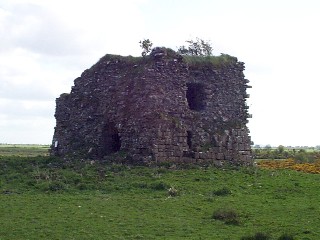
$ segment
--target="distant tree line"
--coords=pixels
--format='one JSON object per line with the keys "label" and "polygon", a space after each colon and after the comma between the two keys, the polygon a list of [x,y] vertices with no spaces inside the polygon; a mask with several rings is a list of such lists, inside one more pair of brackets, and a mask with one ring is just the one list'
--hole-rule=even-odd
{"label": "distant tree line", "polygon": [[262,149],[259,145],[255,145],[253,148],[253,154],[255,159],[286,159],[290,158],[294,159],[298,162],[313,162],[320,159],[320,148],[292,148],[284,147],[283,145],[279,145],[277,148],[273,148],[269,145],[267,145],[263,148]]}

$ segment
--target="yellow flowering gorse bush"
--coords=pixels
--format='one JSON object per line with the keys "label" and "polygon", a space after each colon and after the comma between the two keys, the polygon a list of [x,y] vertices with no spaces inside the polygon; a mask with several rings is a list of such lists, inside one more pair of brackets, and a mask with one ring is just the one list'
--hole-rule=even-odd
{"label": "yellow flowering gorse bush", "polygon": [[257,162],[257,166],[261,168],[268,169],[288,169],[305,172],[307,173],[320,174],[320,160],[318,160],[312,163],[298,163],[293,159],[290,158],[286,160],[262,160]]}

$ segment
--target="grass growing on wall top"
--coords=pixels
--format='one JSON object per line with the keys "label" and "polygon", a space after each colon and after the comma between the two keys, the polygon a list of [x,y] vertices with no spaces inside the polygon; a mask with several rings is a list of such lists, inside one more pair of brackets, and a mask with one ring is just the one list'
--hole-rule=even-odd
{"label": "grass growing on wall top", "polygon": [[109,62],[118,61],[123,61],[129,63],[140,63],[144,61],[144,60],[149,58],[149,56],[144,57],[140,56],[137,57],[133,56],[125,56],[109,54],[107,54],[101,58],[100,59],[98,62],[98,63],[103,62],[101,63],[106,62],[111,61]]}
{"label": "grass growing on wall top", "polygon": [[237,58],[229,55],[227,54],[222,54],[219,56],[183,56],[184,61],[189,65],[194,66],[212,66],[221,67],[236,63],[237,62]]}
{"label": "grass growing on wall top", "polygon": [[[219,56],[194,56],[182,55],[183,59],[188,65],[203,66],[211,66],[222,67],[227,65],[236,63],[238,61],[236,57],[231,56],[227,54],[222,54]],[[144,63],[148,62],[150,59],[150,55],[148,55],[144,57],[138,56],[140,57],[128,56],[123,56],[117,55],[107,54],[101,58],[98,63],[102,62],[123,61],[129,63],[135,64]],[[169,48],[166,48],[167,55],[166,58],[175,58],[179,55],[175,51]]]}

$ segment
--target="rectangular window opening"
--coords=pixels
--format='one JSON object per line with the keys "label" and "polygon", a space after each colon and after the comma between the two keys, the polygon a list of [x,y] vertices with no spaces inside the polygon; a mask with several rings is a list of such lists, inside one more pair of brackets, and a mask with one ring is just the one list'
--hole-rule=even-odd
{"label": "rectangular window opening", "polygon": [[187,83],[187,89],[186,96],[188,103],[189,108],[192,110],[196,111],[200,111],[205,109],[205,96],[204,85],[199,83]]}

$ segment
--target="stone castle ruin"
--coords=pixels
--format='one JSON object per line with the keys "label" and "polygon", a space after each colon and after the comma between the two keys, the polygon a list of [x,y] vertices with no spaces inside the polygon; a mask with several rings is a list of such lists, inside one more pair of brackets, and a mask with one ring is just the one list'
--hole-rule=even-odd
{"label": "stone castle ruin", "polygon": [[102,58],[93,66],[83,72],[81,76],[75,80],[70,94],[62,94],[56,101],[56,125],[51,149],[53,154],[62,156],[75,155],[101,159],[109,156],[124,155],[133,163],[157,163],[162,162],[189,163],[206,162],[220,165],[226,163],[245,165],[252,163],[251,142],[246,125],[249,115],[246,103],[248,83],[243,74],[244,64],[235,58],[228,55],[222,55],[218,57],[199,57],[195,56],[183,57],[170,49],[162,48],[154,48],[150,55],[145,57],[127,57],[111,55],[107,55]]}

